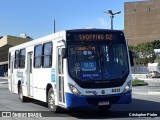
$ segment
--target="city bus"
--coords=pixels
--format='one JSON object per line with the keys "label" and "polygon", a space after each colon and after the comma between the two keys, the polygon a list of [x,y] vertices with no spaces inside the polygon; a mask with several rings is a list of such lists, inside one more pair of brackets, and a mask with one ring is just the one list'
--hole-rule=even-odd
{"label": "city bus", "polygon": [[132,84],[131,67],[133,64],[133,60],[132,55],[129,54],[128,46],[123,32],[118,30],[94,29],[76,29],[74,30],[67,30],[59,32],[19,45],[10,48],[8,58],[9,61],[8,66],[8,80],[9,90],[14,93],[19,95],[20,101],[25,102],[29,98],[38,100],[47,103],[50,110],[54,112],[58,112],[63,109],[81,109],[89,107],[94,107],[99,109],[97,110],[109,110],[112,104],[127,104],[131,103],[132,95]]}

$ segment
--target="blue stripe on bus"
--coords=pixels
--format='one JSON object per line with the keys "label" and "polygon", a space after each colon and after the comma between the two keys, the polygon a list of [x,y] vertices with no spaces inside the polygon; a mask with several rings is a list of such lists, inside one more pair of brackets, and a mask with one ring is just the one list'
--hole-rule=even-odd
{"label": "blue stripe on bus", "polygon": [[78,96],[70,93],[66,93],[66,100],[67,108],[72,108],[87,107],[98,106],[98,102],[101,101],[108,101],[112,104],[127,104],[131,103],[132,96],[131,92],[133,91],[130,91],[126,93],[123,93],[115,95],[99,96]]}

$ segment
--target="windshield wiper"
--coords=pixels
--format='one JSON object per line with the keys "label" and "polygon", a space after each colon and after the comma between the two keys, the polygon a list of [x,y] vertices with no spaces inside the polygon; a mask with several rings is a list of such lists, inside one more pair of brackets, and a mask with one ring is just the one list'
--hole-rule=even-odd
{"label": "windshield wiper", "polygon": [[109,51],[113,44],[113,41],[112,41],[109,46],[108,51]]}

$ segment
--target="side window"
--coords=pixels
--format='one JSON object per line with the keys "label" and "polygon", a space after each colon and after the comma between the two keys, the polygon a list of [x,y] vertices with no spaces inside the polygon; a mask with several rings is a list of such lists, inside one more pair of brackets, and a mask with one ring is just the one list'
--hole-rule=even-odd
{"label": "side window", "polygon": [[34,49],[34,67],[36,68],[40,68],[42,63],[42,45],[36,45]]}
{"label": "side window", "polygon": [[15,58],[14,63],[14,67],[16,70],[19,66],[19,50],[15,51]]}
{"label": "side window", "polygon": [[19,53],[19,66],[20,68],[24,68],[25,66],[25,62],[26,50],[25,49],[21,49]]}
{"label": "side window", "polygon": [[8,58],[9,62],[8,63],[8,68],[10,69],[11,56],[11,53],[9,53]]}
{"label": "side window", "polygon": [[49,43],[44,43],[43,48],[43,65],[41,65],[45,68],[48,68],[52,66],[52,42],[47,42]]}

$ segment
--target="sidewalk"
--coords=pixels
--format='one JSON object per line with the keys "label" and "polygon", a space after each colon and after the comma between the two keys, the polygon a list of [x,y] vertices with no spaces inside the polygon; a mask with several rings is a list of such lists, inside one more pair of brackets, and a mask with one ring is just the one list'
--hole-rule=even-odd
{"label": "sidewalk", "polygon": [[[160,87],[160,78],[146,78],[146,74],[132,74],[133,79],[143,80],[148,83],[148,90],[147,92],[147,88],[145,92],[143,91],[135,91],[133,90],[134,95],[135,94],[144,95],[160,95],[160,91],[158,90]],[[133,88],[136,90],[136,87]],[[153,89],[150,89],[151,88]]]}
{"label": "sidewalk", "polygon": [[0,79],[7,80],[8,80],[8,77],[0,77]]}

